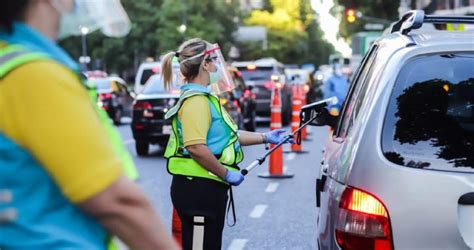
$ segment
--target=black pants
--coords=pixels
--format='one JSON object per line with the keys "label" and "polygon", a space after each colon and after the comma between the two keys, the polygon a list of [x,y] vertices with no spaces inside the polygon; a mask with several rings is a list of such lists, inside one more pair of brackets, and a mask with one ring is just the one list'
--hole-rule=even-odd
{"label": "black pants", "polygon": [[[202,249],[208,250],[221,249],[222,241],[222,233],[224,225],[229,186],[209,179],[199,178],[194,178],[191,180],[183,176],[173,176],[171,188],[171,196],[172,202],[182,222],[182,246],[184,250],[191,250],[193,245],[193,231],[195,227],[194,221],[198,218],[199,222],[203,216],[205,221],[197,223],[197,226],[204,225],[204,236]],[[198,233],[195,236],[199,238]]]}

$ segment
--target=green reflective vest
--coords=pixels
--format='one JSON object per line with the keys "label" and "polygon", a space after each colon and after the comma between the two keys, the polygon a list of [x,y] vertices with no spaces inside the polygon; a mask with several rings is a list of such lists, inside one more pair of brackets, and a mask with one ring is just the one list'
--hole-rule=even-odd
{"label": "green reflective vest", "polygon": [[243,153],[239,143],[237,133],[238,127],[227,112],[221,106],[218,98],[210,94],[204,92],[193,90],[186,90],[180,97],[177,103],[166,113],[165,118],[172,118],[172,129],[169,141],[164,155],[167,160],[167,168],[169,173],[173,175],[180,175],[190,177],[198,177],[210,179],[224,183],[226,182],[203,167],[188,155],[184,153],[184,145],[182,141],[182,136],[178,130],[178,116],[177,114],[183,103],[187,98],[197,95],[204,95],[207,97],[231,131],[229,141],[226,146],[222,149],[222,153],[216,156],[221,164],[229,171],[239,171],[237,164],[243,160]]}
{"label": "green reflective vest", "polygon": [[[96,100],[97,94],[95,88],[90,88],[89,85],[85,85],[94,104],[97,108],[100,120],[105,127],[114,149],[120,156],[125,167],[125,175],[132,180],[136,180],[138,177],[138,173],[136,169],[132,158],[123,144],[122,139],[118,131],[114,128],[109,119],[107,113],[96,105]],[[51,60],[47,55],[36,52],[30,52],[21,46],[15,45],[9,45],[0,50],[0,78],[4,77],[10,72],[26,63],[39,60]],[[107,246],[108,250],[117,250],[118,248],[117,243],[110,239]],[[78,79],[82,82],[84,81]]]}

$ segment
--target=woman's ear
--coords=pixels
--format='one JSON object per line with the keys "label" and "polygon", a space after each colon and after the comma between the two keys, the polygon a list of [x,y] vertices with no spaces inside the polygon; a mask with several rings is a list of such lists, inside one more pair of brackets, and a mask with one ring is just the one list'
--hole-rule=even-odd
{"label": "woman's ear", "polygon": [[205,71],[208,72],[209,72],[209,62],[208,62],[205,60],[202,65],[204,66],[202,66]]}

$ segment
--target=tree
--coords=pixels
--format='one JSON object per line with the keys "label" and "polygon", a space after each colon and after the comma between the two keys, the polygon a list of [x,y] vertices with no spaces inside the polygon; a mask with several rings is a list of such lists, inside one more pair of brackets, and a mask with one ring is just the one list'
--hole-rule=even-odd
{"label": "tree", "polygon": [[[225,1],[215,0],[122,0],[123,5],[133,25],[129,35],[123,38],[107,38],[98,31],[87,35],[88,55],[93,59],[90,68],[99,68],[111,73],[121,73],[126,72],[130,75],[134,74],[138,64],[148,57],[152,57],[156,59],[165,52],[176,49],[183,40],[194,37],[200,37],[211,42],[218,42],[225,52],[230,47],[233,39],[232,34],[236,28],[235,17],[239,16],[237,4],[238,0]],[[70,37],[60,43],[75,59],[81,55],[81,37]],[[187,29],[184,34],[179,33],[177,29],[183,21],[186,17]]]}
{"label": "tree", "polygon": [[241,50],[242,60],[252,60],[264,57],[273,57],[285,63],[297,63],[295,64],[309,63],[320,64],[327,61],[327,57],[334,49],[332,46],[322,39],[322,34],[316,21],[315,14],[310,5],[309,0],[297,0],[293,1],[275,0],[269,0],[270,7],[265,9],[252,11],[245,21],[246,25],[260,25],[266,27],[268,32],[268,50],[262,50],[259,43],[249,42],[238,44]]}
{"label": "tree", "polygon": [[371,18],[376,18],[378,19],[385,20],[385,24],[391,21],[396,21],[398,18],[398,10],[400,1],[388,0],[340,0],[340,3],[345,9],[342,9],[343,13],[347,8],[352,8],[361,13],[364,18],[358,18],[356,22],[351,24],[344,19],[341,23],[340,29],[342,37],[350,37],[354,33],[365,30],[362,28],[367,22],[377,22],[377,20],[375,19],[371,21]]}

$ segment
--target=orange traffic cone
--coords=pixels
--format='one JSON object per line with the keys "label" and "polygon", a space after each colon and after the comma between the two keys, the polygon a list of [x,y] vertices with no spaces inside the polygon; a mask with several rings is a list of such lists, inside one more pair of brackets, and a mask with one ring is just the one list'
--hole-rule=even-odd
{"label": "orange traffic cone", "polygon": [[175,208],[173,208],[172,217],[172,235],[174,239],[175,239],[179,246],[182,246],[182,226],[181,221],[179,217]]}
{"label": "orange traffic cone", "polygon": [[[291,128],[292,132],[296,131],[299,128],[300,124],[300,116],[301,108],[303,104],[303,102],[301,98],[300,88],[298,85],[294,85],[292,89],[293,90],[292,111],[292,117]],[[291,145],[291,152],[298,153],[308,153],[307,151],[303,151],[302,145],[296,143]]]}
{"label": "orange traffic cone", "polygon": [[[294,174],[284,173],[283,164],[283,151],[282,147],[277,148],[270,156],[269,165],[269,172],[265,173],[259,174],[259,177],[266,178],[292,178]],[[274,87],[272,91],[271,102],[271,122],[270,126],[271,130],[282,129],[281,103],[280,90],[281,89]],[[275,145],[271,145],[271,148],[275,147]]]}

